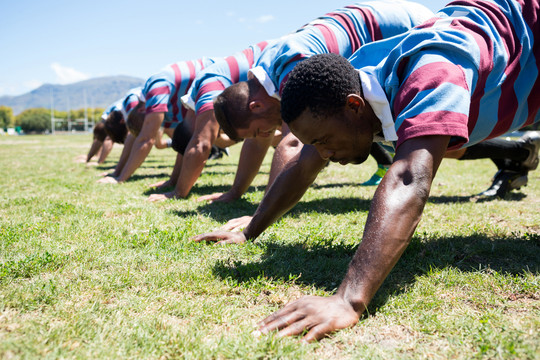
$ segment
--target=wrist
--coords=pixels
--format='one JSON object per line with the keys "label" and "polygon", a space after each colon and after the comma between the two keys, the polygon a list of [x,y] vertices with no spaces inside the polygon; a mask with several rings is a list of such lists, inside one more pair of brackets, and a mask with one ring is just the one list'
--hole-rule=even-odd
{"label": "wrist", "polygon": [[244,193],[238,190],[239,189],[232,188],[224,195],[226,195],[230,198],[236,200],[240,198],[243,194]]}
{"label": "wrist", "polygon": [[349,287],[342,284],[335,295],[341,298],[345,302],[350,305],[353,310],[360,316],[364,312],[368,305],[369,301],[365,299],[362,295],[350,289]]}

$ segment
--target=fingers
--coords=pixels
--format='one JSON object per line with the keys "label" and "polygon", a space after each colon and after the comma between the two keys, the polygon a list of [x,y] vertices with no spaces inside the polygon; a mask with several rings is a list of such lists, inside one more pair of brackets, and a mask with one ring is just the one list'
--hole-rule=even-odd
{"label": "fingers", "polygon": [[276,321],[281,317],[286,316],[290,313],[296,310],[295,302],[287,305],[282,309],[272,314],[266,318],[262,320],[259,324],[259,330],[264,333],[268,333],[270,331],[276,330],[277,328],[271,325],[279,323]]}
{"label": "fingers", "polygon": [[231,231],[237,231],[242,229],[246,227],[250,222],[252,218],[251,216],[244,216],[242,217],[233,219],[229,221],[221,228],[222,230]]}
{"label": "fingers", "polygon": [[303,337],[302,341],[307,342],[311,342],[319,340],[327,336],[336,330],[327,324],[319,324],[319,325],[312,327],[307,334]]}
{"label": "fingers", "polygon": [[282,329],[278,334],[279,337],[291,336],[300,335],[302,334],[311,327],[311,324],[309,320],[305,318],[302,318]]}
{"label": "fingers", "polygon": [[282,330],[277,334],[280,336],[297,335],[302,333],[306,324],[305,320],[305,314],[296,310],[289,313],[275,317],[272,321],[268,323],[262,328],[261,333],[267,333],[276,330]]}
{"label": "fingers", "polygon": [[223,240],[223,236],[220,236],[220,234],[215,232],[211,232],[213,233],[209,233],[201,234],[191,238],[191,240],[196,242],[207,241],[218,241]]}
{"label": "fingers", "polygon": [[207,195],[202,196],[197,199],[198,202],[207,201],[208,201],[211,203],[212,201],[217,199],[223,195],[223,193],[217,193],[213,194]]}

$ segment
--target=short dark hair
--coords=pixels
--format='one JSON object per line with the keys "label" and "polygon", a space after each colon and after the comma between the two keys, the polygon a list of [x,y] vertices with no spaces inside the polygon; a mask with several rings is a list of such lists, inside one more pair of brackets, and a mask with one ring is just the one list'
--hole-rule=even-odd
{"label": "short dark hair", "polygon": [[143,126],[145,118],[145,102],[140,101],[136,107],[131,110],[127,118],[126,123],[127,128],[134,136],[138,136]]}
{"label": "short dark hair", "polygon": [[361,90],[359,75],[352,65],[341,55],[333,54],[320,54],[311,57],[297,64],[291,72],[283,90],[281,101],[281,117],[288,124],[300,116],[305,109],[309,109],[315,116],[321,115],[325,116],[341,110],[346,104],[347,96],[352,93],[360,94]]}
{"label": "short dark hair", "polygon": [[118,143],[124,143],[128,131],[125,122],[123,115],[120,111],[112,111],[107,118],[105,122],[105,130],[106,132],[113,142]]}
{"label": "short dark hair", "polygon": [[107,131],[106,133],[105,125],[104,121],[101,121],[96,124],[95,125],[93,129],[93,137],[98,141],[103,143],[104,141],[107,136]]}
{"label": "short dark hair", "polygon": [[222,130],[228,137],[237,142],[242,140],[238,134],[237,129],[244,129],[249,127],[251,112],[249,109],[250,93],[253,89],[254,83],[252,79],[245,82],[239,82],[228,87],[219,95],[214,99],[214,114]]}

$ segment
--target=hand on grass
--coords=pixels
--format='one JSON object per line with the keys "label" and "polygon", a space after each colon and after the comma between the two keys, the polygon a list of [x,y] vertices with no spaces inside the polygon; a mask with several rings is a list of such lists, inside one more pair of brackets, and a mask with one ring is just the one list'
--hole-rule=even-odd
{"label": "hand on grass", "polygon": [[107,176],[103,178],[98,180],[97,182],[103,184],[117,184],[118,182],[119,181],[115,178],[111,176]]}
{"label": "hand on grass", "polygon": [[338,295],[334,295],[330,297],[306,296],[298,300],[288,304],[282,309],[274,313],[259,323],[259,332],[265,334],[277,330],[279,331],[278,336],[302,335],[307,331],[302,340],[308,342],[318,340],[337,330],[347,328],[352,326],[358,322],[359,316],[353,308],[351,304]]}
{"label": "hand on grass", "polygon": [[83,155],[80,155],[76,157],[75,157],[74,161],[77,163],[85,163],[87,159],[87,155],[81,154]]}
{"label": "hand on grass", "polygon": [[233,195],[229,192],[225,193],[216,193],[209,195],[205,195],[198,198],[197,201],[201,202],[204,201],[208,201],[209,203],[216,202],[223,202],[227,203],[232,201],[237,200],[237,197]]}
{"label": "hand on grass", "polygon": [[161,194],[153,194],[149,196],[148,201],[153,202],[159,202],[164,201],[170,199],[176,198],[176,195],[174,191],[170,192],[169,192]]}
{"label": "hand on grass", "polygon": [[196,236],[190,239],[196,242],[207,241],[211,241],[216,242],[217,245],[232,244],[241,244],[246,242],[246,238],[242,232],[213,231],[215,232],[206,233]]}
{"label": "hand on grass", "polygon": [[230,231],[240,231],[244,229],[244,228],[248,226],[252,218],[252,216],[244,216],[242,217],[241,217],[229,220],[226,224],[221,227],[221,230]]}
{"label": "hand on grass", "polygon": [[107,171],[103,172],[102,172],[98,174],[98,176],[103,177],[112,177],[113,175],[114,174]]}

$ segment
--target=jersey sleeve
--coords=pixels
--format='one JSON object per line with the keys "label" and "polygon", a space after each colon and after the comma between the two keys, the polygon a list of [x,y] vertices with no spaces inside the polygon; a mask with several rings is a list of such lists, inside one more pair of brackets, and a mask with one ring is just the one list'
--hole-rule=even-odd
{"label": "jersey sleeve", "polygon": [[145,96],[146,104],[146,114],[154,113],[159,112],[167,112],[173,88],[172,84],[166,80],[162,77],[157,76],[153,76],[148,79],[145,85],[143,92]]}
{"label": "jersey sleeve", "polygon": [[468,71],[465,67],[436,51],[419,54],[407,59],[401,64],[400,85],[391,103],[392,111],[394,115],[396,131],[398,136],[397,147],[407,140],[416,137],[436,135],[451,136],[451,142],[448,148],[458,148],[467,143],[469,137],[468,120],[471,97],[471,75],[474,71]]}
{"label": "jersey sleeve", "polygon": [[197,86],[193,89],[194,91],[190,94],[192,101],[194,104],[194,110],[197,115],[208,110],[213,110],[213,100],[228,86],[232,85],[230,80],[218,75],[213,75],[209,76],[204,76],[197,82]]}

